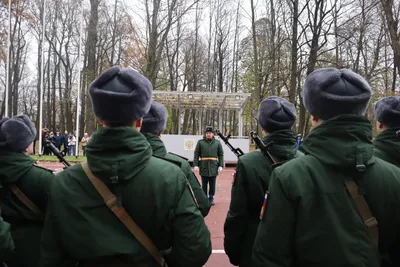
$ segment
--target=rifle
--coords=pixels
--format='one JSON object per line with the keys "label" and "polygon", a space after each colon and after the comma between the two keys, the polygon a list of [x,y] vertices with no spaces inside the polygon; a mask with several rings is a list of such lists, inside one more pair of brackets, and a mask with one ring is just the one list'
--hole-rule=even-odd
{"label": "rifle", "polygon": [[66,160],[64,158],[59,150],[52,144],[50,140],[46,139],[45,138],[44,144],[45,142],[45,146],[49,148],[53,153],[53,154],[57,156],[57,157],[60,161],[61,162],[65,165],[65,168],[71,166],[69,162]]}
{"label": "rifle", "polygon": [[244,152],[239,148],[235,148],[230,144],[229,139],[231,136],[231,134],[230,134],[227,136],[226,137],[217,129],[215,132],[224,142],[230,149],[238,158],[243,155],[244,155]]}
{"label": "rifle", "polygon": [[270,153],[268,149],[273,145],[273,141],[271,141],[266,144],[262,141],[256,132],[252,130],[251,132],[250,130],[250,135],[255,143],[256,143],[257,147],[259,147],[264,156],[267,158],[273,168],[274,168],[283,163],[277,162],[276,162]]}

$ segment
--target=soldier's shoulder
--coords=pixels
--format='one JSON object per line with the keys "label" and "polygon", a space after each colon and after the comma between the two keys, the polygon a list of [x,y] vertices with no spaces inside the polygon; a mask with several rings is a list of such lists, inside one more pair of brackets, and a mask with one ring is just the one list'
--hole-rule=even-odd
{"label": "soldier's shoulder", "polygon": [[280,174],[282,176],[288,176],[285,174],[299,173],[297,172],[313,169],[319,164],[321,164],[316,157],[315,157],[308,155],[304,155],[300,156],[299,156],[287,161],[283,164],[275,168],[276,172]]}
{"label": "soldier's shoulder", "polygon": [[294,157],[295,158],[302,156],[306,155],[305,154],[299,150],[296,150],[296,153]]}
{"label": "soldier's shoulder", "polygon": [[391,175],[394,177],[398,177],[399,180],[400,178],[400,168],[392,163],[374,155],[373,159],[374,157],[375,162],[374,166],[377,171],[377,173],[386,174],[388,174],[384,176]]}
{"label": "soldier's shoulder", "polygon": [[53,175],[53,170],[49,169],[39,165],[35,164],[34,165],[32,170],[36,172],[40,173],[44,175],[49,175],[53,176],[54,174]]}
{"label": "soldier's shoulder", "polygon": [[171,163],[179,167],[181,167],[181,162],[175,158],[171,157],[167,154],[165,156],[161,156],[153,155],[153,157],[154,157],[161,160],[162,161],[166,162],[167,163]]}
{"label": "soldier's shoulder", "polygon": [[188,161],[188,158],[186,158],[178,154],[172,153],[173,152],[168,152],[168,154],[178,159],[182,159],[183,160]]}
{"label": "soldier's shoulder", "polygon": [[182,186],[186,184],[187,180],[185,175],[180,167],[181,163],[175,160],[170,159],[163,157],[153,155],[149,160],[146,167],[143,170],[142,175],[149,175],[156,178],[159,184],[163,184],[169,188],[174,188]]}
{"label": "soldier's shoulder", "polygon": [[248,163],[254,161],[254,160],[263,159],[264,156],[260,150],[255,150],[250,152],[249,152],[239,157],[239,161],[242,162]]}

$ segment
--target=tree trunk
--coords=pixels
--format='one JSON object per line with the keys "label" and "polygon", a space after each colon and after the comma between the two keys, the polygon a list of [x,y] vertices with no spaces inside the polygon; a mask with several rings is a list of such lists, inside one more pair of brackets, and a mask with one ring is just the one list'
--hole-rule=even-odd
{"label": "tree trunk", "polygon": [[[87,68],[88,86],[96,77],[96,46],[98,38],[97,34],[98,16],[98,8],[100,0],[90,0],[91,8],[90,12],[90,16],[88,28],[88,35],[87,40],[88,46],[88,50],[86,51],[88,55],[88,64]],[[85,105],[86,109],[86,120],[87,124],[86,125],[87,128],[86,132],[90,135],[96,130],[96,122],[91,103],[89,96],[88,98],[87,96]]]}

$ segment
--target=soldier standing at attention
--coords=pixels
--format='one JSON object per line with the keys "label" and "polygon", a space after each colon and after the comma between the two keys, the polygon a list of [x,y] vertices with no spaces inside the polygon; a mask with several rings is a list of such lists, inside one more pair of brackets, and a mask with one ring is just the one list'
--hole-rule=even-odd
{"label": "soldier standing at attention", "polygon": [[[214,198],[216,186],[216,178],[219,172],[221,172],[224,165],[224,154],[222,146],[220,142],[214,138],[214,133],[213,129],[210,125],[205,128],[205,134],[202,140],[198,141],[195,149],[193,165],[194,165],[194,170],[198,172],[199,170],[199,158],[201,158],[200,163],[200,175],[202,179],[202,187],[205,194],[209,199],[211,205],[214,205]],[[208,182],[210,185],[210,189],[208,194]]]}
{"label": "soldier standing at attention", "polygon": [[303,141],[301,145],[305,155],[292,160],[275,169],[271,177],[264,216],[260,222],[253,248],[252,267],[277,266],[372,267],[381,266],[381,255],[386,253],[393,266],[400,266],[400,215],[400,169],[374,156],[373,151],[371,122],[364,116],[371,98],[371,89],[367,81],[358,74],[346,69],[324,68],[312,72],[306,79],[304,86],[303,102],[306,109],[311,114],[313,129]]}
{"label": "soldier standing at attention", "polygon": [[160,137],[161,133],[165,130],[168,116],[168,112],[165,106],[158,102],[153,101],[150,110],[143,119],[143,123],[140,131],[144,135],[151,146],[154,156],[163,157],[176,163],[181,169],[185,175],[196,198],[200,210],[204,217],[207,216],[211,206],[209,201],[203,191],[197,178],[191,169],[187,159],[177,155],[167,152],[164,144]]}
{"label": "soldier standing at attention", "polygon": [[[269,179],[274,168],[259,149],[244,155],[239,158],[236,170],[236,177],[232,186],[230,207],[226,219],[224,226],[224,244],[225,250],[232,264],[241,267],[251,266],[251,257],[253,244],[260,219],[259,219],[265,193],[268,189]],[[296,120],[296,110],[293,104],[282,98],[276,96],[272,96],[263,100],[259,106],[258,120],[263,130],[263,143],[273,142],[272,146],[267,149],[278,164],[286,161],[303,154],[297,150],[296,138],[291,129]]]}
{"label": "soldier standing at attention", "polygon": [[374,141],[374,154],[375,156],[393,164],[400,167],[400,97],[396,96],[389,96],[381,99],[375,104],[374,115],[377,121],[376,124],[376,128],[379,134]]}
{"label": "soldier standing at attention", "polygon": [[152,156],[151,146],[140,132],[143,119],[150,109],[153,87],[148,79],[132,68],[121,69],[115,65],[102,73],[89,87],[89,91],[95,116],[103,126],[93,134],[86,148],[87,162],[69,167],[57,175],[50,192],[49,203],[42,240],[41,266],[76,266],[76,261],[81,266],[164,266],[164,260],[160,252],[171,248],[168,265],[199,267],[205,264],[211,253],[210,234],[188,186],[186,178],[179,167],[165,160]]}
{"label": "soldier standing at attention", "polygon": [[0,119],[0,168],[1,196],[0,200],[1,214],[5,222],[11,225],[11,234],[15,244],[15,251],[13,257],[5,261],[8,267],[38,266],[40,257],[40,243],[43,226],[48,194],[55,175],[51,171],[35,165],[35,161],[29,156],[33,151],[33,142],[36,136],[36,128],[28,116],[23,115]]}

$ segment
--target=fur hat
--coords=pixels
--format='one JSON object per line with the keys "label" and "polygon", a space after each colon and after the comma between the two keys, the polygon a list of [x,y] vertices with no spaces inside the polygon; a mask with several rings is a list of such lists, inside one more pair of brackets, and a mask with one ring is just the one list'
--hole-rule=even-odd
{"label": "fur hat", "polygon": [[213,127],[211,126],[206,126],[205,129],[205,133],[210,132],[214,133]]}
{"label": "fur hat", "polygon": [[279,130],[286,129],[290,129],[293,125],[296,119],[296,110],[295,105],[280,97],[275,96],[271,96],[266,98],[261,102],[259,106],[258,119],[260,124],[263,129],[269,133]]}
{"label": "fur hat", "polygon": [[377,121],[389,127],[399,127],[400,125],[400,97],[396,96],[391,96],[382,98],[377,102],[374,107],[374,115]]}
{"label": "fur hat", "polygon": [[34,140],[36,136],[36,129],[30,118],[26,115],[21,115],[10,118],[4,118],[0,120],[0,149],[10,150],[14,152],[21,152],[28,148],[29,146]]}
{"label": "fur hat", "polygon": [[168,116],[168,112],[165,106],[162,104],[158,102],[152,101],[150,111],[144,116],[142,125],[141,130],[142,133],[150,133],[156,135],[160,134],[161,133],[165,130]]}
{"label": "fur hat", "polygon": [[148,113],[151,104],[153,87],[149,80],[134,69],[129,67],[121,70],[118,66],[114,66],[105,71],[95,80],[89,85],[89,92],[91,99],[94,113],[97,119],[109,122],[125,122],[134,121],[143,117]]}
{"label": "fur hat", "polygon": [[367,109],[372,94],[370,86],[366,80],[360,75],[348,69],[323,68],[314,71],[307,76],[304,86],[303,102],[305,107],[310,114],[324,120],[326,120],[342,114],[349,114],[364,115]]}

